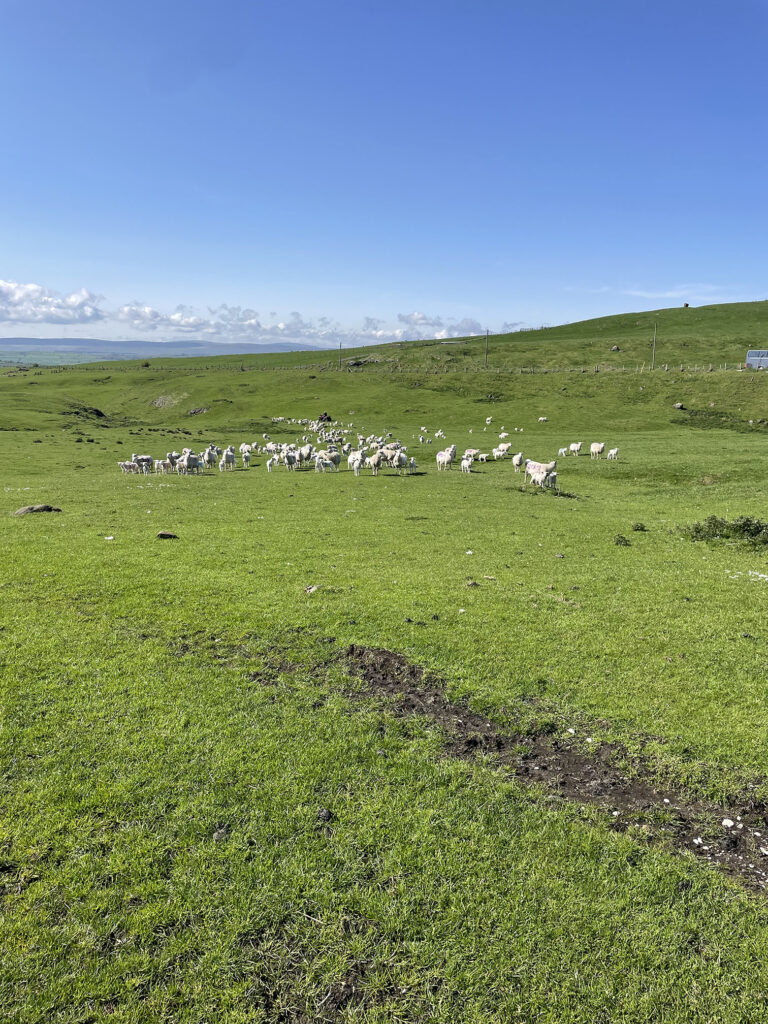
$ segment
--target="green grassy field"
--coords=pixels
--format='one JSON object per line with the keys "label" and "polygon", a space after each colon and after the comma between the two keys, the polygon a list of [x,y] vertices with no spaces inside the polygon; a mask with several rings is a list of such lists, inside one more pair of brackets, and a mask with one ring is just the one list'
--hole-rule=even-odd
{"label": "green grassy field", "polygon": [[[711,515],[768,517],[763,466],[768,396],[761,373],[678,371],[669,372],[508,374],[477,371],[478,341],[466,347],[415,345],[380,350],[389,360],[344,371],[301,365],[301,353],[231,364],[225,359],[0,373],[0,412],[4,453],[0,607],[3,778],[0,826],[0,996],[7,1021],[244,1022],[357,1021],[523,1022],[758,1021],[768,1016],[768,905],[762,889],[677,845],[660,796],[667,791],[702,809],[705,842],[724,833],[714,806],[742,808],[758,831],[768,790],[766,552],[737,542],[693,543],[679,528]],[[632,817],[593,797],[562,799],[553,785],[523,785],[514,768],[487,752],[469,760],[450,756],[444,733],[427,714],[412,716],[366,690],[344,653],[351,644],[394,651],[427,670],[452,700],[521,738],[543,737],[658,788],[660,803]],[[160,457],[172,447],[298,437],[301,429],[271,417],[312,417],[325,410],[364,433],[393,431],[420,463],[416,476],[265,472],[263,456],[247,472],[176,478],[123,476],[115,462],[142,450]],[[619,445],[619,462],[560,459],[561,496],[525,488],[508,461],[438,475],[431,447],[414,439],[422,425],[489,452],[503,425],[526,455],[544,461],[573,440]],[[691,365],[734,363],[756,339],[765,303],[662,313],[691,319],[676,335]],[[592,327],[577,324],[545,358],[538,333],[497,342],[507,368],[596,364]],[[60,513],[14,517],[17,507],[41,501],[61,507]]]}

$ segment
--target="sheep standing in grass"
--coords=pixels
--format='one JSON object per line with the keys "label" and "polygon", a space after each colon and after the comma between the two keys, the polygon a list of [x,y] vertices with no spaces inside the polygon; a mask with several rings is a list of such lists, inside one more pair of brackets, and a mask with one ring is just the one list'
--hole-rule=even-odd
{"label": "sheep standing in grass", "polygon": [[609,450],[607,454],[607,460],[617,460],[618,456],[618,446]]}
{"label": "sheep standing in grass", "polygon": [[243,469],[248,470],[251,458],[251,453],[249,449],[242,452],[242,457]]}
{"label": "sheep standing in grass", "polygon": [[590,446],[590,458],[599,460],[601,455],[605,449],[605,442],[593,442]]}
{"label": "sheep standing in grass", "polygon": [[471,474],[471,467],[474,459],[470,456],[465,456],[461,461],[460,467],[462,473]]}
{"label": "sheep standing in grass", "polygon": [[558,451],[558,456],[560,457],[564,457],[568,455],[568,448],[566,447],[561,447]]}
{"label": "sheep standing in grass", "polygon": [[542,416],[538,418],[538,422],[541,423],[545,423],[547,422],[547,418],[546,416]]}
{"label": "sheep standing in grass", "polygon": [[492,449],[492,453],[494,460],[503,459],[506,454],[505,450],[500,447]]}
{"label": "sheep standing in grass", "polygon": [[574,442],[569,445],[569,450],[571,454],[578,456],[582,447],[583,442]]}
{"label": "sheep standing in grass", "polygon": [[515,454],[512,458],[513,465],[516,473],[519,472],[524,463],[524,459],[522,451]]}

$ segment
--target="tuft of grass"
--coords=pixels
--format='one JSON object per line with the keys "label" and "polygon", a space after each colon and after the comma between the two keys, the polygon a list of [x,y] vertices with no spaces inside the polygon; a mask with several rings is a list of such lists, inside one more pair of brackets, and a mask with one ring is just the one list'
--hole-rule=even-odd
{"label": "tuft of grass", "polygon": [[747,515],[739,516],[732,520],[710,514],[703,522],[697,522],[682,528],[684,534],[694,541],[738,540],[747,542],[756,547],[768,544],[768,524],[760,520]]}

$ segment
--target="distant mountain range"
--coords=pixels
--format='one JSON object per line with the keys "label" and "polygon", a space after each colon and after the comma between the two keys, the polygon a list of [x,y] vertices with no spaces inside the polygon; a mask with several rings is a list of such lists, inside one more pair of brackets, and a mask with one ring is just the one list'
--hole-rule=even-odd
{"label": "distant mountain range", "polygon": [[28,338],[0,338],[0,362],[36,362],[48,364],[169,357],[182,357],[260,354],[307,350],[318,351],[317,347],[301,343],[279,342],[260,344],[238,343],[218,343],[196,340],[180,340],[164,342],[151,342],[140,340],[117,341],[85,338],[58,338],[50,339]]}

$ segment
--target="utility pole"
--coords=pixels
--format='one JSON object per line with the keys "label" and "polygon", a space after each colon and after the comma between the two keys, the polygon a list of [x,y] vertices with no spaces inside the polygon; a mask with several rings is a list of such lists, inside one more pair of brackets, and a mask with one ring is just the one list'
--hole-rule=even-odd
{"label": "utility pole", "polygon": [[652,350],[652,355],[651,370],[655,369],[654,368],[655,362],[655,354],[657,334],[657,322],[654,323],[654,330]]}
{"label": "utility pole", "polygon": [[485,352],[485,370],[488,366],[488,345],[489,333],[488,329],[486,329]]}

